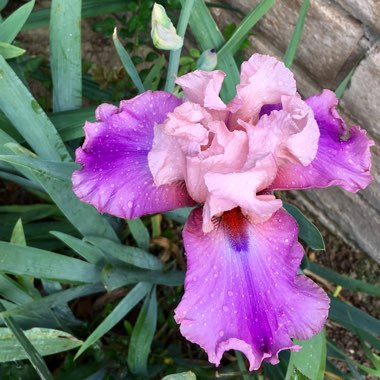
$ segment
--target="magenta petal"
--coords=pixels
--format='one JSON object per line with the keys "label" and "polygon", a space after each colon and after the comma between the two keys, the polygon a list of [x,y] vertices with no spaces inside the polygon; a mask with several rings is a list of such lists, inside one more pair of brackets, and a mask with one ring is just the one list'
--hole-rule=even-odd
{"label": "magenta petal", "polygon": [[336,110],[338,101],[334,93],[329,90],[324,90],[320,95],[309,98],[305,101],[313,110],[320,132],[317,155],[310,165],[306,166],[289,163],[280,167],[277,176],[270,189],[298,189],[321,188],[331,186],[340,186],[349,191],[355,192],[366,187],[372,180],[370,172],[370,148],[374,142],[368,138],[366,132],[355,125],[349,130]]}
{"label": "magenta petal", "polygon": [[82,201],[92,204],[101,212],[106,212],[124,218],[133,218],[146,214],[164,211],[193,204],[187,193],[184,182],[156,187],[149,169],[147,157],[152,145],[154,124],[163,122],[171,111],[180,104],[180,100],[171,94],[160,91],[154,92],[148,91],[130,100],[122,101],[119,108],[108,104],[103,104],[97,108],[96,114],[98,121],[94,123],[87,122],[84,128],[86,136],[83,146],[76,151],[76,160],[83,168],[74,172],[72,178],[74,192]]}
{"label": "magenta petal", "polygon": [[218,365],[224,352],[230,349],[240,350],[246,355],[250,363],[250,371],[259,368],[263,360],[274,364],[278,363],[278,352],[284,349],[299,350],[298,346],[294,345],[290,338],[306,339],[318,333],[326,321],[329,305],[329,300],[325,292],[305,276],[296,274],[303,254],[303,249],[297,240],[298,228],[293,218],[282,209],[275,213],[270,220],[259,224],[252,224],[244,217],[238,208],[224,213],[213,231],[204,235],[202,231],[202,209],[198,208],[191,213],[183,234],[188,266],[185,284],[185,293],[181,302],[175,312],[176,321],[181,324],[180,331],[189,340],[200,345],[208,354],[210,362]]}

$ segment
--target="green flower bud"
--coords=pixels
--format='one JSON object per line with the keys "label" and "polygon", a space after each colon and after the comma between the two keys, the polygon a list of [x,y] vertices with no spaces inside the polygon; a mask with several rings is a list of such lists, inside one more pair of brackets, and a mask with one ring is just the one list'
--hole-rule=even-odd
{"label": "green flower bud", "polygon": [[201,70],[207,71],[211,71],[214,70],[217,65],[217,54],[215,50],[216,49],[208,49],[203,52],[197,61],[197,68]]}
{"label": "green flower bud", "polygon": [[183,45],[183,38],[177,35],[176,30],[171,21],[167,15],[165,10],[163,6],[159,4],[155,3],[153,7],[152,16],[152,23],[151,36],[154,44],[157,48],[165,50],[175,50],[180,49]]}

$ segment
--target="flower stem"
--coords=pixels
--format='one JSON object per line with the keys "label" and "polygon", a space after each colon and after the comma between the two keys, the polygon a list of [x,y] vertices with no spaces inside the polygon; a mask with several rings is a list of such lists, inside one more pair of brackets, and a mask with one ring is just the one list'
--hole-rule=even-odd
{"label": "flower stem", "polygon": [[[165,91],[173,92],[175,84],[174,82],[178,72],[180,57],[182,48],[175,50],[171,50],[169,59],[168,70],[165,87]],[[180,37],[184,37],[185,33],[189,20],[190,16],[195,0],[186,0],[182,9],[180,15],[177,28],[177,33]]]}

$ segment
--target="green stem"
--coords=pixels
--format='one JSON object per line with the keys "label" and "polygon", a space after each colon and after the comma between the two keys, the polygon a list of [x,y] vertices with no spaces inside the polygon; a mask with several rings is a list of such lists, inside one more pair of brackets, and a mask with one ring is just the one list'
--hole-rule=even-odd
{"label": "green stem", "polygon": [[[172,50],[170,53],[168,69],[167,77],[165,87],[165,91],[173,92],[175,84],[175,79],[178,72],[180,57],[182,48],[176,50]],[[195,0],[186,0],[184,5],[181,11],[178,23],[177,29],[177,33],[180,37],[184,37],[191,13]]]}
{"label": "green stem", "polygon": [[[23,348],[29,360],[39,375],[42,380],[54,380],[45,362],[41,356],[34,347],[25,335],[23,331],[16,323],[11,317],[4,317],[4,321],[5,323],[15,336],[18,341]],[[6,311],[6,309],[0,301],[0,311]]]}
{"label": "green stem", "polygon": [[304,0],[300,12],[296,25],[293,32],[292,37],[284,56],[283,61],[286,67],[290,68],[292,66],[301,37],[307,12],[309,8],[310,4],[310,0]]}

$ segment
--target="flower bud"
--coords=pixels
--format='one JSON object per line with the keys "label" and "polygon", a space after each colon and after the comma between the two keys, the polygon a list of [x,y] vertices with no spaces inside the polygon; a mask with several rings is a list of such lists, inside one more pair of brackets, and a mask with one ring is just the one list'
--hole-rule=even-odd
{"label": "flower bud", "polygon": [[183,38],[176,34],[176,30],[171,21],[167,15],[165,10],[163,6],[159,4],[155,3],[153,7],[152,16],[152,23],[151,36],[154,44],[157,48],[165,50],[175,50],[180,49],[183,45]]}
{"label": "flower bud", "polygon": [[214,70],[217,65],[217,54],[215,50],[216,49],[208,49],[203,52],[197,61],[197,69],[203,70],[206,71],[210,71]]}

